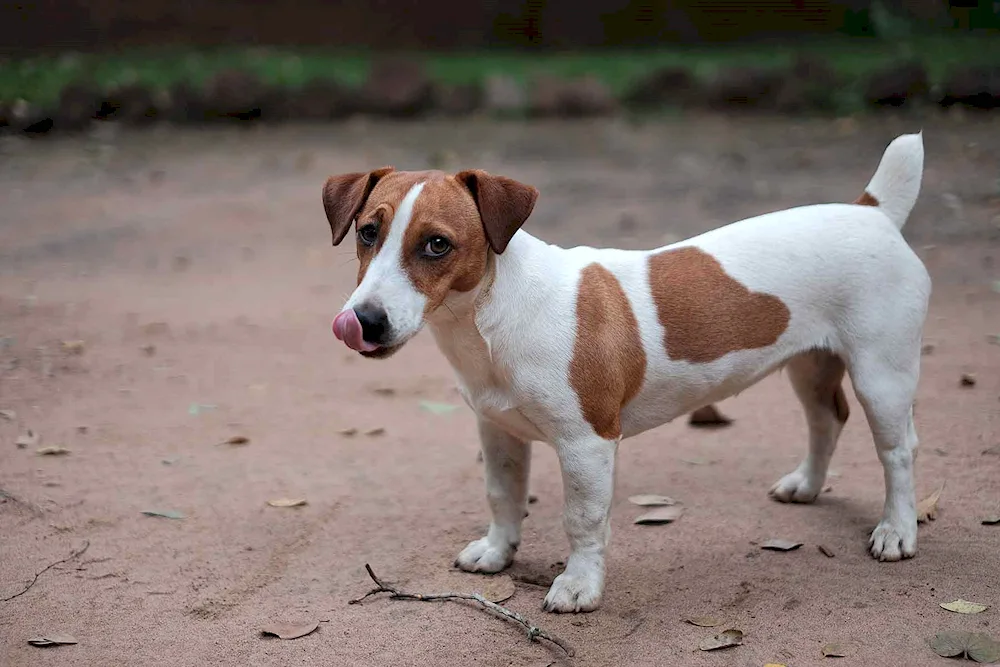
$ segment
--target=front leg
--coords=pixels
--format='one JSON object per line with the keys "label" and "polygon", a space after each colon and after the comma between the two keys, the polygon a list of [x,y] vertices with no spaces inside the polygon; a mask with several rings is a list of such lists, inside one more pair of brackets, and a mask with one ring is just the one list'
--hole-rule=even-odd
{"label": "front leg", "polygon": [[570,543],[571,551],[564,572],[555,579],[543,603],[544,610],[555,612],[572,612],[591,611],[599,607],[603,594],[605,570],[605,553],[610,537],[610,515],[614,485],[614,469],[618,441],[600,438],[595,435],[556,445],[563,476],[564,494],[564,525]]}
{"label": "front leg", "polygon": [[498,572],[510,565],[521,538],[521,527],[526,509],[531,449],[530,443],[517,439],[490,422],[479,418],[479,429],[485,472],[487,497],[492,515],[492,520],[486,536],[468,544],[456,559],[456,565],[464,571],[492,573]]}

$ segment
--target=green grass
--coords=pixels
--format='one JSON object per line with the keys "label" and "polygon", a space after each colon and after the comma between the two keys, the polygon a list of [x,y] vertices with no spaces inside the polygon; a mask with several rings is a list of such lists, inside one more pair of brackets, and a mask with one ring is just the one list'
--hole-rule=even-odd
{"label": "green grass", "polygon": [[[949,67],[959,64],[1000,64],[1000,36],[980,38],[921,37],[899,43],[869,38],[827,40],[793,46],[763,44],[688,48],[670,47],[656,50],[567,53],[541,53],[499,52],[414,55],[426,63],[433,77],[444,83],[472,83],[492,74],[504,74],[524,81],[542,73],[564,77],[593,74],[606,81],[615,93],[621,92],[642,76],[659,67],[677,66],[689,69],[696,77],[707,77],[720,68],[739,64],[778,68],[789,64],[798,53],[819,57],[846,76],[855,80],[886,64],[903,59],[915,58],[925,63],[934,82],[939,82]],[[216,72],[233,68],[253,72],[269,83],[292,88],[317,78],[336,80],[348,85],[358,85],[364,80],[372,58],[366,54],[335,53],[309,49],[256,48],[248,49],[130,51],[115,55],[87,55],[73,54],[6,61],[0,64],[0,100],[9,102],[20,98],[41,106],[52,104],[66,85],[79,82],[93,84],[106,91],[133,82],[157,89],[165,89],[181,81],[200,86]]]}

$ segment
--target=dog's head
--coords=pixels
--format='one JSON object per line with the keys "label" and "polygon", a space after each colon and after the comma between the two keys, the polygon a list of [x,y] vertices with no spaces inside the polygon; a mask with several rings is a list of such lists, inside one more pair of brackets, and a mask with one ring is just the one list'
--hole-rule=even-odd
{"label": "dog's head", "polygon": [[354,225],[359,266],[357,287],[333,322],[334,335],[364,356],[382,358],[389,356],[420,331],[426,319],[453,294],[475,290],[486,274],[490,252],[501,254],[533,209],[538,193],[533,187],[476,169],[451,175],[433,171],[405,172],[386,167],[367,173],[354,173],[330,177],[324,185],[323,202],[335,245],[339,245]]}

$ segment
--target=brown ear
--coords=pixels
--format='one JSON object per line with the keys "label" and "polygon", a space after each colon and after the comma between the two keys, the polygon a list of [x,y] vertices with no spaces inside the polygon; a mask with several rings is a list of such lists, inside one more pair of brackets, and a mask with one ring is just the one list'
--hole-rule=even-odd
{"label": "brown ear", "polygon": [[471,193],[479,211],[486,237],[492,249],[498,254],[503,253],[512,237],[530,216],[538,196],[538,191],[533,187],[504,177],[492,175],[482,170],[468,170],[457,173],[455,178],[466,186]]}
{"label": "brown ear", "polygon": [[353,222],[364,206],[370,194],[380,179],[395,169],[391,165],[366,173],[354,173],[332,176],[326,182],[323,189],[323,205],[331,228],[334,246],[338,245],[345,237]]}

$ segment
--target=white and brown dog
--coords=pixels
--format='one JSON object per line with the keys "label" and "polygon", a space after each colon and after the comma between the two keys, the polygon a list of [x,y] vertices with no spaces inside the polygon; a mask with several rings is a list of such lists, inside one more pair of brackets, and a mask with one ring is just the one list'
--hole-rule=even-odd
{"label": "white and brown dog", "polygon": [[336,246],[356,224],[359,284],[333,322],[335,336],[366,357],[387,358],[428,324],[440,348],[456,371],[463,397],[477,415],[492,522],[485,536],[470,543],[457,557],[457,565],[467,571],[495,573],[509,566],[521,539],[532,441],[550,442],[558,454],[564,482],[564,523],[572,553],[544,599],[545,609],[562,613],[597,609],[603,594],[616,454],[620,440],[737,393],[784,367],[808,417],[809,441],[805,460],[770,489],[779,501],[810,502],[820,493],[848,408],[841,385],[846,370],[868,419],[887,485],[883,515],[870,537],[870,553],[880,560],[893,561],[915,555],[917,534],[913,471],[917,444],[912,409],[919,373],[921,338],[931,287],[928,272],[900,234],[918,195],[923,167],[922,135],[900,136],[890,144],[863,195],[853,204],[810,205],[743,220],[679,243],[649,251],[556,247],[519,229],[532,212],[538,192],[530,186],[478,170],[456,173],[394,171],[391,167],[329,178],[322,197]]}

